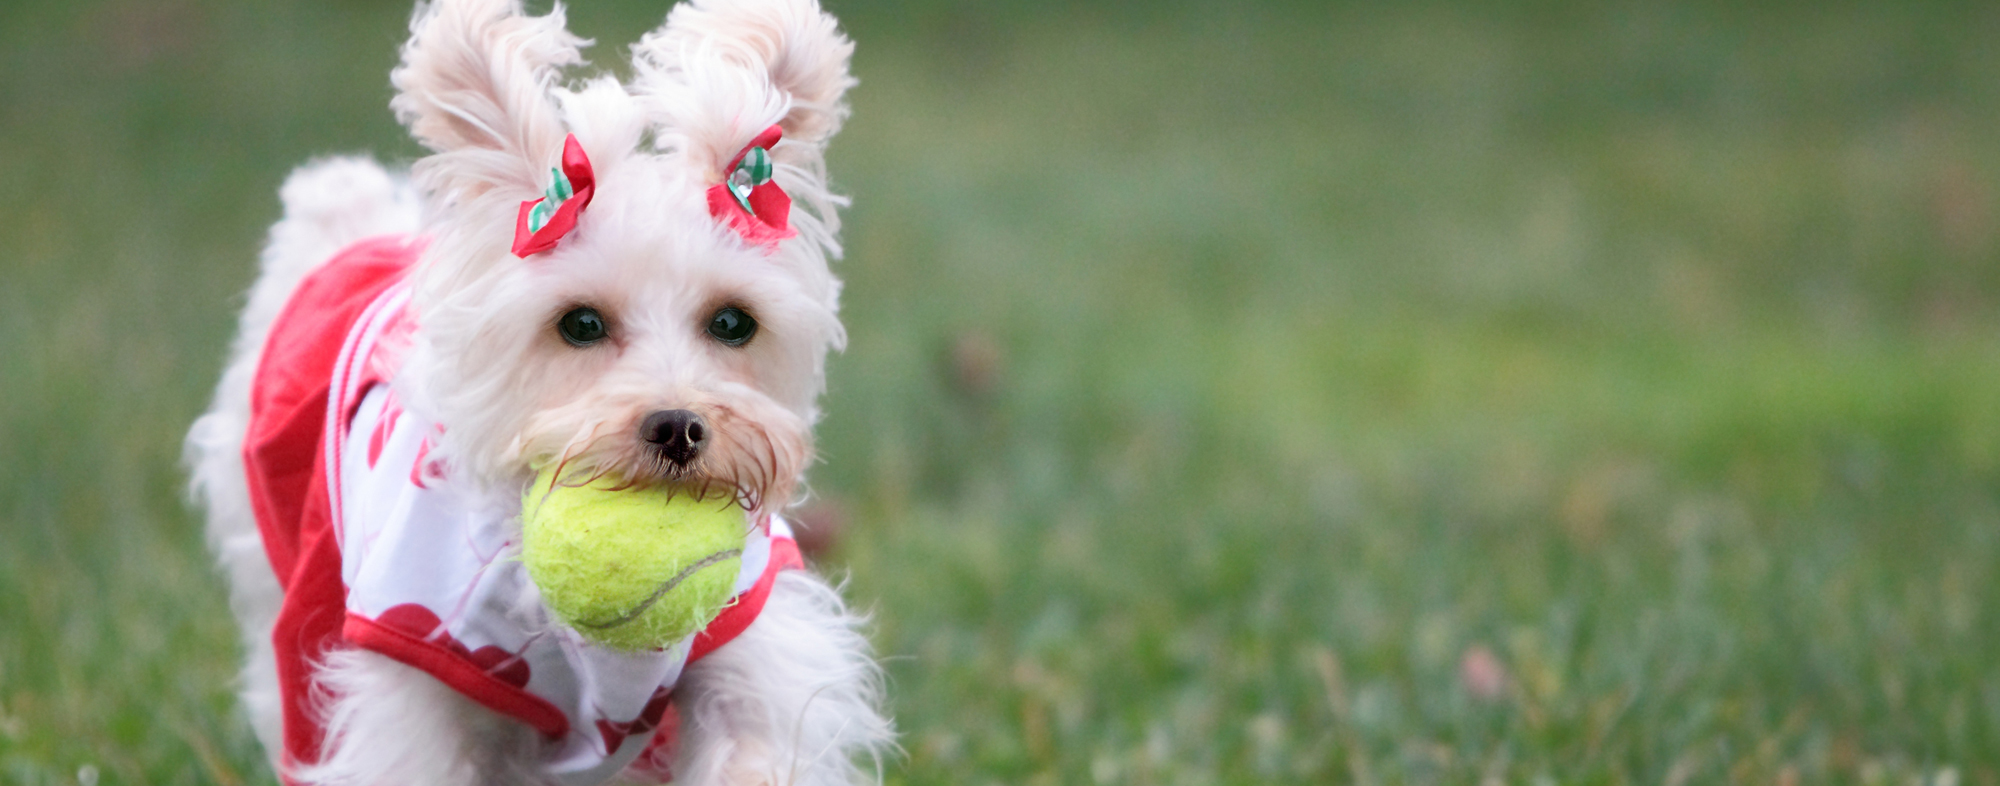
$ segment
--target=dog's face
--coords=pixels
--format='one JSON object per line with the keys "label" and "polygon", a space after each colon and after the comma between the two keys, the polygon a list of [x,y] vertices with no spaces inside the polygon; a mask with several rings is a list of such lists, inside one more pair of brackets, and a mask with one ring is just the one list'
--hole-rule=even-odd
{"label": "dog's face", "polygon": [[[413,173],[429,199],[425,228],[431,240],[415,277],[416,341],[400,383],[445,426],[438,449],[454,471],[482,484],[504,484],[552,463],[568,474],[605,475],[642,484],[669,482],[735,492],[747,507],[780,508],[791,496],[808,461],[825,354],[845,341],[837,316],[838,284],[826,265],[837,223],[822,168],[822,149],[841,119],[850,45],[812,4],[781,0],[691,3],[676,9],[663,28],[635,46],[635,78],[629,87],[603,77],[574,90],[550,87],[554,69],[577,62],[576,41],[563,31],[560,6],[549,17],[527,18],[507,0],[446,0],[420,13],[396,81],[398,113],[436,154],[418,162]],[[770,148],[775,182],[792,199],[788,239],[755,238],[715,214],[710,194],[753,138],[775,124],[785,139]],[[572,133],[589,160],[595,194],[552,248],[519,256],[514,243],[522,206],[547,190]]]}

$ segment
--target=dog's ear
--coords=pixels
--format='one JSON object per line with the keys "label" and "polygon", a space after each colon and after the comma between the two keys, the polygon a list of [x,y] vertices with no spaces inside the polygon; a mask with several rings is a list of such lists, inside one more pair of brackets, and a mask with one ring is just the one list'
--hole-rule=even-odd
{"label": "dog's ear", "polygon": [[439,0],[418,6],[411,23],[412,37],[402,50],[402,63],[390,78],[397,92],[390,105],[418,141],[438,153],[417,164],[417,174],[440,195],[472,198],[497,186],[532,192],[561,151],[565,131],[550,90],[559,68],[581,62],[579,47],[588,43],[568,33],[560,2],[545,17],[525,17],[519,0]]}
{"label": "dog's ear", "polygon": [[848,70],[853,44],[814,0],[690,0],[674,8],[661,28],[647,35],[634,48],[634,92],[646,102],[657,127],[656,139],[663,147],[681,150],[704,176],[718,183],[723,169],[751,140],[774,123],[783,128],[784,140],[772,153],[776,160],[820,176],[822,151],[847,114],[843,95],[855,83]]}

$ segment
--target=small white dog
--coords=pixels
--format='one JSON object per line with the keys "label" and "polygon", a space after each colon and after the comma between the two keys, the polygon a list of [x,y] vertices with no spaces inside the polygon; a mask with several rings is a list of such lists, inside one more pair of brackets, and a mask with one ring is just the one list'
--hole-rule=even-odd
{"label": "small white dog", "polygon": [[[852,45],[812,0],[690,0],[635,46],[631,84],[606,76],[564,87],[558,70],[582,62],[559,5],[546,17],[525,17],[517,0],[438,0],[418,7],[394,82],[396,114],[433,154],[416,162],[407,181],[364,159],[309,164],[291,177],[215,403],[189,434],[189,458],[249,653],[242,698],[273,763],[287,783],[371,785],[600,783],[845,784],[863,780],[893,738],[866,641],[836,590],[800,566],[781,511],[798,498],[828,352],[845,343],[828,256],[837,256],[838,199],[827,187],[822,151],[843,120]],[[599,647],[554,620],[519,560],[521,493],[538,470],[551,465],[632,482],[732,490],[751,521],[733,602],[709,628],[659,651],[631,653]]]}

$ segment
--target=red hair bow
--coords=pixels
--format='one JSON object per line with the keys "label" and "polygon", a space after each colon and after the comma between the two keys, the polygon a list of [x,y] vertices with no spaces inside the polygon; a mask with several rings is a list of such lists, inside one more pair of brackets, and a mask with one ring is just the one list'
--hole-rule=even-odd
{"label": "red hair bow", "polygon": [[749,243],[773,252],[780,241],[796,236],[797,232],[788,223],[791,201],[788,194],[773,181],[774,167],[769,150],[782,138],[782,129],[774,124],[754,138],[725,168],[724,182],[711,186],[706,194],[710,215],[733,229]]}
{"label": "red hair bow", "polygon": [[521,202],[512,250],[519,258],[552,249],[561,238],[574,229],[581,211],[588,205],[594,194],[594,171],[577,138],[571,134],[566,137],[560,170],[552,170],[552,183],[543,197]]}

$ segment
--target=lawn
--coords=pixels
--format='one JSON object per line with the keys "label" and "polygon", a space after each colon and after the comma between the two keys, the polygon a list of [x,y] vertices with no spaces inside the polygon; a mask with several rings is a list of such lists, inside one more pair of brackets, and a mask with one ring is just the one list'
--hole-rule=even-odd
{"label": "lawn", "polygon": [[[2000,276],[2000,6],[1972,4],[1377,4],[1015,3],[826,0],[859,43],[853,118],[831,153],[836,183],[854,198],[841,273],[852,347],[832,364],[812,517],[846,525],[822,563],[874,617],[906,750],[885,772],[891,784],[2000,784]],[[236,651],[223,593],[184,498],[178,440],[205,404],[283,174],[312,155],[365,150],[402,162],[420,153],[389,116],[387,79],[409,10],[403,1],[15,0],[0,7],[0,603],[0,783],[272,783],[229,693]],[[665,12],[662,4],[578,0],[571,23],[608,60]]]}

